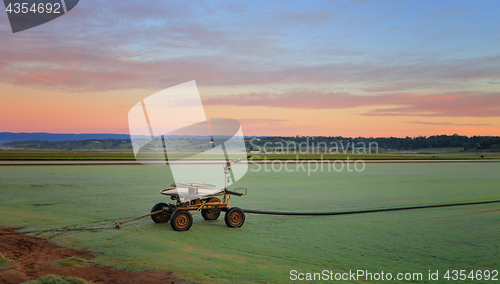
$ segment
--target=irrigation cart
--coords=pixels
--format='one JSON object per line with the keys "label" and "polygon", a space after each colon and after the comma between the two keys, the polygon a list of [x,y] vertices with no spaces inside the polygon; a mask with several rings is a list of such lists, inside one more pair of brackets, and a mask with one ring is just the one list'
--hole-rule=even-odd
{"label": "irrigation cart", "polygon": [[[171,227],[177,231],[188,231],[192,225],[193,221],[192,215],[200,211],[202,216],[205,220],[216,220],[220,216],[221,211],[225,212],[225,222],[228,227],[234,228],[241,227],[245,220],[245,216],[244,211],[237,207],[230,207],[229,200],[231,195],[242,196],[247,194],[247,188],[237,188],[232,191],[228,189],[229,185],[229,176],[230,166],[239,161],[235,161],[224,164],[225,182],[225,188],[222,190],[215,190],[215,185],[199,183],[179,183],[171,184],[172,188],[162,190],[160,194],[170,196],[170,199],[176,201],[175,203],[156,203],[149,214],[114,224],[118,229],[121,225],[128,222],[150,216],[155,223],[166,223],[170,221]],[[192,214],[189,211],[194,211]]]}

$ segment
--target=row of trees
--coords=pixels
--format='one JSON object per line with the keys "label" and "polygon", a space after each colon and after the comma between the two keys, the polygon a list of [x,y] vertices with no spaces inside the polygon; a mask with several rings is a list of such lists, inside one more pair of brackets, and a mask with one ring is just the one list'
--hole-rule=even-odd
{"label": "row of trees", "polygon": [[430,148],[463,147],[465,151],[470,150],[497,149],[500,144],[500,136],[466,136],[456,134],[452,135],[423,136],[399,138],[395,137],[385,137],[371,138],[360,137],[324,136],[298,136],[288,137],[284,136],[258,137],[251,139],[246,139],[247,147],[252,147],[252,145],[264,146],[264,144],[269,145],[276,145],[280,143],[293,142],[296,144],[304,143],[312,147],[321,143],[325,143],[329,145],[335,144],[350,145],[357,145],[363,143],[367,145],[371,142],[376,142],[380,149],[415,150],[417,149]]}
{"label": "row of trees", "polygon": [[89,150],[87,149],[96,150],[127,149],[131,149],[131,143],[130,139],[85,139],[87,140],[64,141],[44,141],[36,140],[20,141],[5,143],[4,147],[20,148],[25,149],[42,149],[73,150]]}
{"label": "row of trees", "polygon": [[[331,136],[272,136],[249,138],[245,139],[246,146],[250,151],[254,146],[264,147],[265,144],[269,146],[290,142],[297,144],[306,145],[314,147],[320,143],[331,145],[337,143],[337,145],[358,145],[362,143],[366,145],[375,142],[380,149],[414,150],[418,149],[429,148],[463,147],[465,151],[490,149],[500,151],[500,136],[473,136],[471,137],[455,134],[453,135],[421,136],[400,138],[394,137],[383,137],[375,138]],[[4,144],[4,147],[31,149],[54,149],[69,150],[92,149],[132,149],[131,139],[88,139],[87,140],[67,141],[42,141],[36,140],[12,142]],[[210,140],[190,139],[183,138],[189,147],[193,147],[201,143],[205,144]],[[167,143],[175,143],[171,137]]]}

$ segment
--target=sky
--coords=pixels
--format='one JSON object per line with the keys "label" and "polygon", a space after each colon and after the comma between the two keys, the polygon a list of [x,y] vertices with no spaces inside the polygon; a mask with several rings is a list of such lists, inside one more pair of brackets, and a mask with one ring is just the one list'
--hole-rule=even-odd
{"label": "sky", "polygon": [[291,136],[300,135],[384,137],[426,136],[443,134],[478,135],[500,135],[500,1],[238,1],[80,0],[79,4],[64,16],[28,30],[12,33],[6,12],[0,13],[0,132],[105,133],[128,133],[128,112],[137,102],[161,90],[193,80],[197,83],[207,117],[233,118],[240,121],[245,135]]}

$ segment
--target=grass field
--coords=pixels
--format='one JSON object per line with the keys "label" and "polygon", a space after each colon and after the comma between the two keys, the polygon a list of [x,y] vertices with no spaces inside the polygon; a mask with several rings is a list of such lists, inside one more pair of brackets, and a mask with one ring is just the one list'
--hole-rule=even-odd
{"label": "grass field", "polygon": [[49,151],[43,150],[38,151],[32,150],[2,150],[0,153],[0,160],[135,160],[135,157],[133,151],[65,151],[63,150],[59,151],[53,150]]}
{"label": "grass field", "polygon": [[68,277],[51,275],[46,275],[35,280],[29,281],[22,283],[23,284],[90,284],[89,282],[85,281],[82,279],[72,277]]}
{"label": "grass field", "polygon": [[6,269],[10,267],[9,260],[5,258],[1,253],[0,255],[0,270],[2,269]]}
{"label": "grass field", "polygon": [[90,264],[87,260],[76,257],[72,256],[74,257],[70,257],[53,261],[51,264],[56,267],[59,268],[71,269],[74,268],[80,268],[88,266]]}
{"label": "grass field", "polygon": [[[320,272],[324,269],[339,272],[361,269],[373,272],[422,272],[426,281],[428,270],[443,272],[448,269],[500,269],[499,226],[500,204],[427,209],[354,215],[313,217],[256,215],[248,214],[244,226],[238,229],[227,228],[222,218],[215,221],[204,221],[199,214],[195,214],[193,227],[188,232],[175,232],[166,224],[156,224],[147,218],[125,225],[119,230],[64,232],[35,234],[69,247],[89,249],[97,255],[93,262],[130,270],[173,270],[180,279],[196,282],[246,283],[253,282],[280,283],[290,281],[290,270],[294,269],[300,272]],[[248,196],[231,198],[231,205],[247,209],[315,212],[378,208],[500,199],[500,163],[468,163],[418,164],[367,164],[364,172],[295,172],[275,172],[257,171],[257,165],[251,166],[248,174],[235,185],[249,188]],[[169,200],[158,192],[173,182],[166,166],[132,166],[21,166],[0,168],[0,226],[23,227],[27,231],[39,229],[109,226],[115,222],[147,213],[155,203]]]}

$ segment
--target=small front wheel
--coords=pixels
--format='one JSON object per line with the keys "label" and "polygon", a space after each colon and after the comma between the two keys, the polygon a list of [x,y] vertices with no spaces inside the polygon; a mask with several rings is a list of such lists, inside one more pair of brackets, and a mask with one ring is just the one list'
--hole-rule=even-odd
{"label": "small front wheel", "polygon": [[233,207],[228,210],[225,215],[225,222],[228,227],[234,228],[241,227],[243,224],[245,220],[245,216],[244,211],[237,207]]}
{"label": "small front wheel", "polygon": [[152,220],[156,223],[166,223],[170,220],[171,214],[171,212],[168,212],[168,204],[164,203],[158,203],[152,208],[151,213],[161,210],[163,210],[163,212],[153,215],[151,215]]}
{"label": "small front wheel", "polygon": [[[206,220],[215,220],[219,217],[221,210],[220,208],[211,208],[209,209],[202,209],[201,212],[202,217]],[[221,203],[219,199],[214,197],[207,201],[212,203],[216,203],[215,202]]]}
{"label": "small front wheel", "polygon": [[182,210],[178,210],[173,213],[171,217],[170,223],[172,228],[176,231],[185,231],[189,230],[192,225],[193,221],[192,216],[188,211]]}

